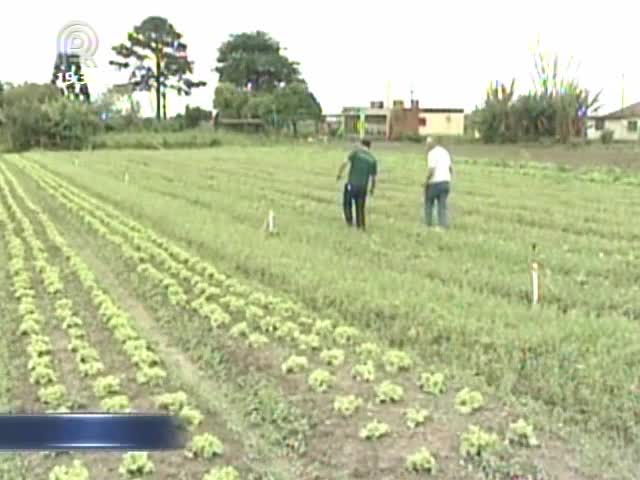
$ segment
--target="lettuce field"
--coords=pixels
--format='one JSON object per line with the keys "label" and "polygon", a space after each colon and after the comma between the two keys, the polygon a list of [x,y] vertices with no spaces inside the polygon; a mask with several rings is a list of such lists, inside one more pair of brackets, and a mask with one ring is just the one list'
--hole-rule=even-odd
{"label": "lettuce field", "polygon": [[[458,158],[451,200],[452,228],[444,233],[429,232],[422,223],[422,191],[426,163],[416,147],[380,148],[378,190],[368,202],[368,232],[347,229],[341,217],[341,186],[334,177],[347,149],[333,145],[274,145],[183,150],[134,150],[71,152],[34,152],[0,157],[0,261],[5,265],[0,280],[1,335],[0,405],[14,413],[51,411],[170,412],[180,418],[188,440],[183,452],[4,454],[0,459],[0,478],[48,480],[132,479],[221,480],[248,479],[632,479],[640,477],[640,272],[637,246],[640,239],[640,177],[632,170],[579,169],[490,157],[471,151]],[[542,265],[542,304],[532,307],[529,266],[534,259]],[[278,234],[268,236],[262,227],[270,209],[276,214]]]}

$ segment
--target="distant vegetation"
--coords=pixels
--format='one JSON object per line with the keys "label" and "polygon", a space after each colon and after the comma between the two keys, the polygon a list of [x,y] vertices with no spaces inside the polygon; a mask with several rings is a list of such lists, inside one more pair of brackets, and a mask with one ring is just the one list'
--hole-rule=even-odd
{"label": "distant vegetation", "polygon": [[[342,222],[336,200],[335,166],[344,155],[344,146],[283,145],[270,148],[220,148],[190,151],[37,152],[4,156],[0,166],[0,254],[8,269],[0,292],[4,348],[12,387],[7,405],[57,408],[78,397],[70,409],[138,410],[152,404],[189,422],[188,450],[138,457],[82,455],[87,472],[130,471],[129,480],[155,469],[157,478],[224,479],[204,473],[212,464],[237,467],[241,477],[282,479],[319,478],[416,478],[404,471],[437,472],[433,479],[637,479],[639,404],[637,245],[640,206],[633,196],[640,178],[630,172],[576,170],[513,159],[520,148],[479,148],[483,155],[458,156],[452,230],[432,236],[419,225],[419,185],[425,166],[409,145],[385,150],[383,184],[372,205],[369,234],[355,236]],[[543,303],[532,309],[528,261],[543,264]],[[24,463],[30,474],[62,467],[65,457],[29,456]],[[266,239],[261,227],[269,210],[277,213],[279,236]],[[41,360],[47,349],[51,337],[52,361]],[[569,148],[554,147],[552,158]],[[616,201],[602,202],[603,190]]]}
{"label": "distant vegetation", "polygon": [[[277,40],[261,31],[233,34],[218,48],[216,71],[220,78],[215,88],[213,106],[218,113],[197,107],[187,107],[184,113],[167,118],[166,95],[171,91],[188,96],[194,88],[206,87],[206,82],[192,79],[193,63],[189,58],[182,34],[164,17],[148,17],[132,29],[125,42],[111,48],[118,58],[109,63],[130,74],[124,84],[115,85],[97,98],[92,98],[87,83],[78,84],[68,78],[83,77],[78,57],[57,55],[50,85],[25,84],[16,86],[0,83],[0,141],[6,150],[17,151],[33,148],[56,149],[99,148],[103,145],[125,145],[129,139],[132,147],[147,145],[183,146],[194,138],[193,147],[219,144],[214,132],[178,136],[175,143],[165,134],[198,128],[204,124],[244,131],[293,136],[318,134],[323,110],[301,73],[299,63],[288,58]],[[495,81],[488,89],[484,104],[465,117],[465,136],[451,141],[468,141],[479,136],[483,143],[550,142],[570,143],[585,138],[586,116],[598,112],[600,92],[594,95],[560,67],[557,55],[551,62],[542,52],[534,56],[536,88],[525,95],[516,96],[514,80],[508,86]],[[139,106],[133,99],[133,93],[154,92],[156,98],[155,119],[141,119]],[[422,143],[423,137],[410,133],[401,140]],[[611,143],[611,132],[603,132],[602,143]],[[116,141],[105,140],[108,134],[117,134]]]}
{"label": "distant vegetation", "polygon": [[263,32],[234,35],[220,47],[216,71],[219,75],[219,83],[215,91],[214,106],[219,112],[221,118],[252,118],[259,119],[270,128],[278,130],[290,128],[295,137],[298,133],[298,125],[300,121],[309,120],[319,121],[322,114],[321,106],[302,77],[297,64],[282,54],[279,43]]}
{"label": "distant vegetation", "polygon": [[[33,148],[55,149],[72,149],[99,148],[104,145],[125,146],[151,148],[155,145],[174,146],[212,146],[220,143],[219,136],[211,129],[171,137],[165,134],[196,129],[217,119],[234,120],[234,125],[242,127],[246,120],[257,122],[263,132],[297,136],[306,130],[300,126],[310,122],[315,133],[323,111],[301,75],[298,64],[282,54],[280,44],[264,32],[234,34],[219,47],[217,71],[221,77],[215,91],[214,105],[218,111],[218,118],[214,119],[212,111],[196,107],[187,107],[184,113],[167,118],[166,100],[169,90],[188,97],[193,89],[206,86],[205,82],[192,79],[193,65],[187,54],[187,46],[182,40],[182,35],[166,18],[149,16],[129,33],[126,42],[112,47],[118,58],[109,63],[129,73],[128,82],[114,86],[96,99],[92,99],[77,56],[57,55],[50,84],[27,83],[20,85],[0,84],[0,144],[9,151],[21,151]],[[132,94],[142,91],[154,92],[156,99],[155,120],[141,118],[139,105],[133,99]],[[114,139],[106,140],[107,135],[115,135]]]}
{"label": "distant vegetation", "polygon": [[484,105],[472,113],[469,119],[485,143],[512,143],[522,141],[540,140],[546,138],[568,143],[572,138],[585,138],[587,115],[597,112],[600,107],[599,103],[600,91],[593,95],[576,80],[569,77],[560,70],[558,55],[550,62],[541,51],[534,56],[536,88],[525,95],[515,96],[515,79],[507,86],[498,82],[489,86]]}

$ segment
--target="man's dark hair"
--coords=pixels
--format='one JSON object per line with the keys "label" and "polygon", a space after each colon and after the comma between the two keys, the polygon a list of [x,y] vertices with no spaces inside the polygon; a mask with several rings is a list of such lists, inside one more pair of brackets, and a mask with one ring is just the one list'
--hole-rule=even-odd
{"label": "man's dark hair", "polygon": [[361,142],[361,144],[367,148],[370,148],[371,146],[371,140],[367,139],[362,139]]}

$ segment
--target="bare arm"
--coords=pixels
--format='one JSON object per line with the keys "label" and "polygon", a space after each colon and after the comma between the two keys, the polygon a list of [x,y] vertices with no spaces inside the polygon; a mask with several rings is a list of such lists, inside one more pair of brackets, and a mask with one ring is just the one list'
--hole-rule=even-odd
{"label": "bare arm", "polygon": [[373,195],[375,190],[376,184],[376,175],[373,175],[369,178],[371,178],[370,195]]}
{"label": "bare arm", "polygon": [[435,165],[430,157],[432,149],[428,149],[426,157],[427,157],[427,175],[423,186],[424,186],[426,189],[428,185],[435,172]]}
{"label": "bare arm", "polygon": [[429,167],[428,170],[427,175],[424,186],[426,187],[433,176],[435,172],[435,168],[431,167]]}

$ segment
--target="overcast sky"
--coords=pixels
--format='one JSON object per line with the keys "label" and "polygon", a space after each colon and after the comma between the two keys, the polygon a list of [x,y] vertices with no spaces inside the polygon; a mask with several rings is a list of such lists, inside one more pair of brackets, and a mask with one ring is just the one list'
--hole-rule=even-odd
{"label": "overcast sky", "polygon": [[[585,86],[593,90],[603,89],[603,111],[621,108],[623,77],[626,104],[640,101],[640,69],[637,21],[639,10],[632,2],[611,1],[589,5],[583,1],[425,1],[305,1],[249,0],[214,2],[210,1],[120,0],[54,2],[21,0],[5,8],[0,18],[0,39],[3,46],[0,81],[49,81],[55,57],[58,33],[65,24],[74,20],[87,22],[96,32],[99,40],[95,68],[85,70],[94,94],[125,78],[108,65],[112,46],[125,40],[127,33],[147,16],[156,15],[167,17],[184,36],[190,58],[195,61],[195,77],[210,82],[190,97],[189,104],[211,108],[217,78],[213,71],[218,47],[230,34],[260,29],[269,33],[285,47],[287,56],[300,63],[302,72],[326,113],[338,113],[343,106],[367,105],[372,100],[386,100],[386,84],[390,81],[392,97],[409,101],[411,88],[423,107],[459,107],[469,111],[482,101],[489,81],[516,78],[521,91],[530,90],[533,67],[531,50],[538,36],[546,49],[558,53],[567,63],[572,56],[580,66],[573,68]],[[177,98],[169,98],[169,114],[183,110],[185,102]],[[144,93],[141,104],[146,111],[153,106],[151,96]]]}

